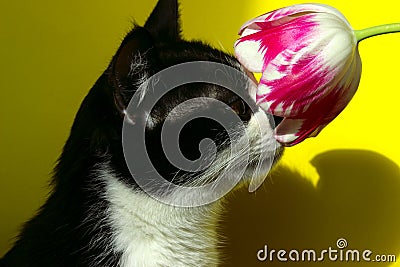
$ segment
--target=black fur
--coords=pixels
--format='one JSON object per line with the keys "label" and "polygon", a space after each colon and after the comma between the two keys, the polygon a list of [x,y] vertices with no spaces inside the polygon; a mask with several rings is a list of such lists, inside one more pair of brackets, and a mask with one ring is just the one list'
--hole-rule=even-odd
{"label": "black fur", "polygon": [[[135,187],[135,183],[127,168],[122,151],[121,136],[124,109],[138,87],[137,82],[145,72],[149,76],[163,69],[179,63],[193,61],[208,61],[219,62],[237,68],[230,62],[236,62],[234,58],[201,42],[183,40],[180,36],[178,12],[178,4],[176,0],[160,0],[144,27],[136,26],[125,38],[106,71],[100,77],[84,100],[75,119],[70,135],[54,172],[53,183],[53,192],[35,217],[26,224],[14,246],[1,261],[2,266],[15,267],[36,266],[40,267],[55,266],[117,266],[121,255],[113,253],[109,246],[111,242],[111,230],[106,218],[107,200],[102,197],[104,186],[96,177],[95,171],[98,164],[109,161],[113,170],[121,180]],[[177,170],[169,164],[165,157],[161,156],[159,142],[160,128],[165,117],[174,105],[191,98],[208,95],[216,89],[204,84],[193,84],[178,88],[173,92],[163,97],[152,112],[157,123],[156,127],[148,130],[146,139],[152,160],[157,163],[157,169],[166,177],[170,179]],[[190,160],[198,157],[198,140],[208,137],[218,140],[217,136],[224,136],[224,131],[220,126],[209,120],[199,119],[183,130],[181,143],[183,152]],[[217,98],[229,104],[239,101],[236,95],[225,89],[220,88]],[[137,73],[130,73],[130,65],[139,54],[148,63]],[[241,110],[241,115],[245,123],[249,118],[248,110]]]}

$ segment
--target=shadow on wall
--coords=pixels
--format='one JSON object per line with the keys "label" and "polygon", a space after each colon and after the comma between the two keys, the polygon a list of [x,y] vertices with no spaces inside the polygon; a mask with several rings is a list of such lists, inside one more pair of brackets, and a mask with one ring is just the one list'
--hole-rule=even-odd
{"label": "shadow on wall", "polygon": [[[313,249],[318,252],[328,248],[337,249],[336,241],[341,238],[347,239],[348,247],[342,251],[353,249],[364,250],[368,249],[373,252],[371,259],[378,255],[400,255],[400,169],[396,164],[380,154],[361,150],[334,150],[316,156],[312,162],[321,177],[316,187],[308,180],[286,167],[279,165],[271,175],[268,182],[254,194],[248,193],[245,187],[230,197],[229,205],[221,223],[221,234],[225,236],[227,244],[222,247],[223,253],[227,258],[223,266],[343,266],[344,262],[326,260],[322,263],[298,262],[279,262],[275,256],[273,263],[269,261],[261,262],[257,260],[257,252],[266,245],[271,249],[300,250]],[[354,266],[390,266],[390,263],[358,262],[349,265]]]}

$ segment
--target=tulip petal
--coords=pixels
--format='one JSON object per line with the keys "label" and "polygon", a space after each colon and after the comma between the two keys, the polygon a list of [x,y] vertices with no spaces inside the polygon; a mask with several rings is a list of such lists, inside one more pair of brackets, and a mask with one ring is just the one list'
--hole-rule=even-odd
{"label": "tulip petal", "polygon": [[275,130],[275,137],[277,141],[286,146],[293,146],[303,141],[309,137],[316,137],[319,133],[326,125],[319,124],[319,122],[308,119],[294,119],[286,118],[282,120],[282,121]]}
{"label": "tulip petal", "polygon": [[[275,130],[275,137],[277,141],[283,144],[288,145],[292,144],[292,143],[296,142],[297,139],[299,139],[299,132],[303,124],[304,120],[300,119],[292,119],[286,118],[282,120],[282,121]],[[298,141],[301,142],[301,140]]]}
{"label": "tulip petal", "polygon": [[241,28],[239,32],[241,37],[235,44],[235,54],[238,59],[249,71],[256,72],[263,72],[269,61],[273,59],[279,52],[284,50],[286,46],[292,45],[298,43],[303,43],[311,36],[316,36],[311,29],[318,26],[313,19],[313,15],[320,13],[329,14],[339,18],[343,22],[351,29],[350,25],[342,14],[337,10],[326,5],[318,4],[300,4],[276,10],[260,16],[245,23]]}
{"label": "tulip petal", "polygon": [[306,113],[301,114],[301,118],[284,118],[275,130],[275,138],[285,146],[293,146],[303,141],[309,137],[314,137],[318,135],[320,131],[340,114],[350,101],[354,95],[358,87],[361,75],[361,62],[358,52],[352,64],[350,69],[339,83],[334,86],[335,89],[331,91],[326,95],[312,104]]}
{"label": "tulip petal", "polygon": [[[238,34],[244,36],[243,33],[245,29],[254,27],[260,22],[276,22],[282,18],[287,18],[300,13],[325,13],[332,14],[336,16],[341,18],[341,20],[345,22],[350,26],[346,18],[336,9],[327,5],[321,4],[297,4],[299,5],[294,5],[272,11],[251,20],[250,20],[243,24]],[[270,26],[277,26],[276,23]]]}
{"label": "tulip petal", "polygon": [[[330,25],[336,25],[341,22],[338,17],[328,14],[315,15],[315,19],[325,24],[323,28],[325,32],[316,31],[315,35],[320,37],[316,39],[310,36],[310,44],[304,42],[303,46],[298,45],[293,48],[289,47],[276,56],[266,67],[261,78],[257,95],[257,102],[264,108],[269,107],[267,111],[277,116],[290,117],[295,117],[305,113],[312,103],[324,97],[332,90],[339,90],[337,85],[344,77],[349,70],[349,66],[354,58],[357,43],[352,32],[351,28],[344,27],[339,29]],[[351,74],[345,79],[353,80]],[[341,54],[336,52],[341,50]],[[268,103],[263,105],[263,101]]]}
{"label": "tulip petal", "polygon": [[245,66],[245,68],[251,72],[254,72],[259,73],[263,71],[264,61],[264,52],[259,50],[261,46],[259,41],[248,41],[242,42],[239,40],[235,46],[235,55],[241,64]]}
{"label": "tulip petal", "polygon": [[309,119],[294,119],[286,118],[282,120],[282,121],[275,130],[275,137],[277,141],[286,146],[293,146],[303,141],[309,137],[315,137],[326,125],[321,125],[317,122]]}
{"label": "tulip petal", "polygon": [[[295,117],[306,112],[311,104],[322,97],[326,94],[326,85],[332,78],[334,74],[330,72],[319,56],[301,52],[295,53],[287,50],[269,65],[263,74],[259,85],[259,89],[257,93],[257,103],[265,110],[277,116],[288,117]],[[286,64],[279,63],[285,60],[290,63]],[[303,57],[295,59],[300,53]]]}
{"label": "tulip petal", "polygon": [[[310,14],[299,17],[288,18],[282,18],[283,21],[279,27],[269,27],[270,22],[256,22],[256,26],[252,25],[251,29],[246,29],[245,31],[247,35],[241,37],[235,44],[235,54],[241,64],[245,66],[249,71],[256,72],[264,72],[269,63],[277,57],[281,53],[289,48],[295,53],[307,46],[311,40],[317,36],[315,30],[318,26],[313,19],[314,15]],[[259,28],[263,30],[256,30]]]}

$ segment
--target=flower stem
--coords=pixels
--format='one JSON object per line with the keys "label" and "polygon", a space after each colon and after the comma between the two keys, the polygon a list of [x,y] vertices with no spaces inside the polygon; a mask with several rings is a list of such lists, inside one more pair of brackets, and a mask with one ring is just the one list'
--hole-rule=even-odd
{"label": "flower stem", "polygon": [[383,34],[391,33],[400,32],[400,23],[396,23],[392,24],[389,24],[377,26],[361,30],[356,30],[355,33],[358,42],[359,42],[370,37],[371,37]]}

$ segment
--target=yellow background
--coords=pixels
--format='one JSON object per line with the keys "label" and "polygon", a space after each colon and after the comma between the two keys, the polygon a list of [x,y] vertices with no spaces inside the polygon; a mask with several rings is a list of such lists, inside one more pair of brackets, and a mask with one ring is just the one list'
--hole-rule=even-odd
{"label": "yellow background", "polygon": [[[266,244],[276,249],[284,248],[291,249],[335,247],[337,238],[346,238],[351,248],[370,249],[377,253],[400,255],[400,154],[399,125],[400,87],[399,82],[400,34],[382,36],[364,41],[359,47],[363,63],[363,74],[358,93],[344,112],[317,137],[287,150],[281,164],[259,191],[250,195],[244,189],[234,194],[221,223],[221,233],[227,236],[223,251],[227,255],[226,266],[265,266],[266,263],[257,263],[255,253]],[[52,169],[66,139],[75,114],[84,96],[105,68],[134,19],[142,25],[156,1],[101,0],[95,1],[37,0],[33,1],[1,1],[0,6],[0,184],[0,256],[8,249],[22,222],[27,220],[44,201],[48,192],[47,184]],[[239,1],[217,0],[182,0],[181,6],[184,37],[206,40],[217,47],[231,51],[237,31],[243,22],[267,11],[300,2],[291,1],[253,0]],[[400,3],[396,0],[383,0],[378,2],[333,0],[322,2],[334,6],[343,12],[355,29],[391,22],[400,22]],[[343,263],[322,263],[318,266],[342,266]],[[355,266],[375,266],[372,262]],[[275,262],[267,266],[286,265]],[[390,266],[387,262],[376,266]],[[313,266],[299,263],[295,266]]]}

